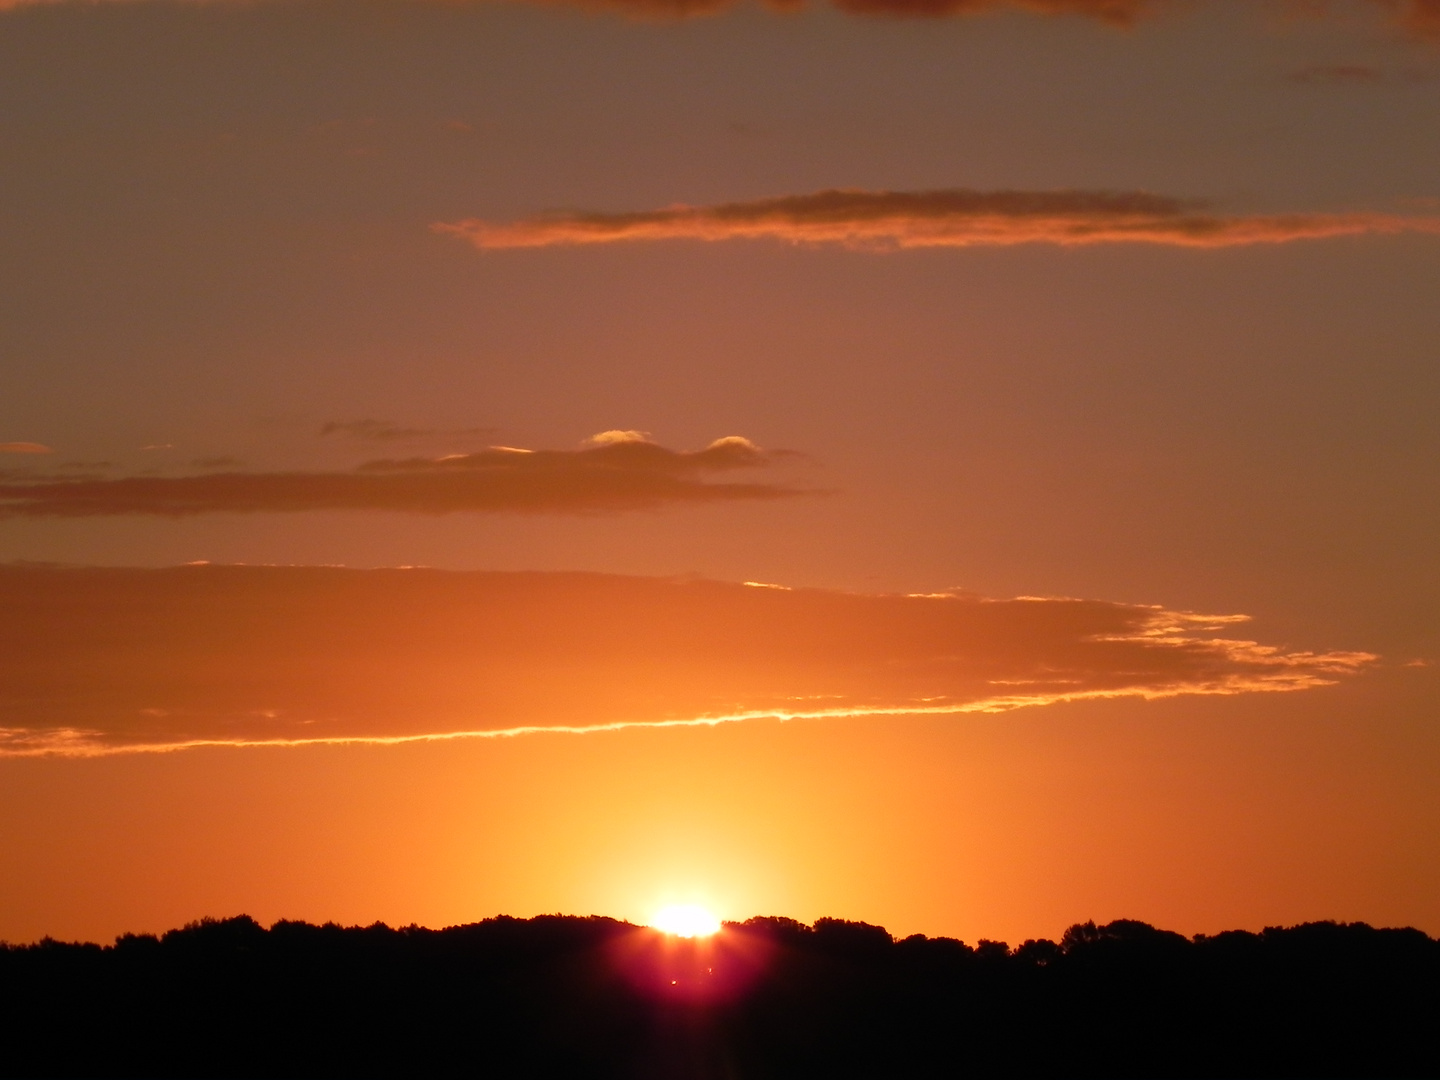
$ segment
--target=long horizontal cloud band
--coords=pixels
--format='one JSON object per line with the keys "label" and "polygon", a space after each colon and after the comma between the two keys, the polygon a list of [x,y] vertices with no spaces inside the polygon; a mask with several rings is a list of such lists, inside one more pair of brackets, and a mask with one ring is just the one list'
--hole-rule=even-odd
{"label": "long horizontal cloud band", "polygon": [[1249,215],[1226,216],[1206,212],[1202,204],[1141,192],[1071,191],[984,191],[949,189],[917,192],[836,190],[708,206],[679,205],[651,211],[624,213],[572,212],[545,214],[505,224],[475,219],[432,225],[433,230],[457,236],[484,250],[660,240],[714,241],[769,238],[797,244],[833,244],[872,249],[991,246],[1042,243],[1071,246],[1116,243],[1143,243],[1209,248],[1369,234],[1424,233],[1440,236],[1440,217],[1373,213]]}
{"label": "long horizontal cloud band", "polygon": [[212,512],[288,512],[312,510],[384,510],[431,514],[459,512],[611,512],[673,504],[775,499],[804,494],[801,490],[774,484],[707,482],[701,474],[766,466],[778,455],[762,451],[743,438],[728,436],[697,452],[674,452],[627,432],[611,432],[600,445],[578,451],[531,451],[503,448],[436,458],[371,461],[353,472],[216,473],[178,477],[48,478],[0,483],[0,517],[78,517],[128,515],[186,516]]}
{"label": "long horizontal cloud band", "polygon": [[1306,689],[1355,672],[1375,658],[1366,654],[1287,652],[1230,635],[1238,617],[1200,617],[1146,606],[1062,599],[987,600],[965,595],[894,596],[584,574],[195,566],[153,570],[11,566],[0,568],[0,755],[97,754],[195,746],[397,741],[726,722],[745,719],[996,710],[1079,698]]}

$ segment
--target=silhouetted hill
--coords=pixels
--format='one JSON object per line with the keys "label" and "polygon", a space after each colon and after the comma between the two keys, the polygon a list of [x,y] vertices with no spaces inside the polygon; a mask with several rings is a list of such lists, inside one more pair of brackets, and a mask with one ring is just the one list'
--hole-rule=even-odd
{"label": "silhouetted hill", "polygon": [[1190,939],[1135,921],[1074,925],[1059,942],[1028,941],[1018,947],[917,936],[895,941],[880,927],[826,918],[809,926],[784,918],[753,918],[710,939],[685,941],[603,917],[498,918],[442,930],[277,923],[268,930],[244,917],[198,922],[159,937],[126,935],[107,947],[53,942],[0,948],[0,1076],[266,1077],[404,1076],[718,1078],[1028,1076],[1121,1077],[1384,1077],[1440,1075],[1440,943],[1420,932],[1324,922]]}

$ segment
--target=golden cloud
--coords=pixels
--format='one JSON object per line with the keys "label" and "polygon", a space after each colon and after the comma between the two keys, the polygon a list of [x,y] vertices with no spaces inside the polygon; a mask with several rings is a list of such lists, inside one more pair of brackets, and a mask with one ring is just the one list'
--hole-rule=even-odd
{"label": "golden cloud", "polygon": [[701,451],[676,452],[643,438],[612,439],[604,432],[599,443],[577,451],[529,450],[495,446],[475,453],[369,461],[351,472],[208,472],[189,476],[65,477],[9,478],[0,485],[0,517],[81,517],[139,515],[179,517],[216,512],[252,513],[327,510],[383,510],[425,514],[472,512],[601,513],[658,507],[666,504],[778,499],[807,494],[799,489],[771,483],[708,483],[701,474],[765,467],[788,452],[765,451],[740,436],[721,438]]}
{"label": "golden cloud", "polygon": [[1066,599],[989,600],[962,594],[880,595],[590,574],[453,572],[422,569],[360,570],[306,567],[187,566],[164,569],[63,568],[0,566],[0,755],[93,755],[200,747],[406,742],[719,724],[750,720],[989,712],[1082,699],[1305,690],[1356,673],[1376,658],[1367,653],[1289,651],[1232,635],[1241,616],[1205,616],[1140,605]]}
{"label": "golden cloud", "polygon": [[1211,248],[1368,234],[1424,233],[1440,236],[1440,217],[1365,213],[1311,213],[1225,216],[1207,212],[1203,204],[1142,192],[1074,191],[979,191],[960,189],[908,192],[837,189],[812,193],[706,206],[677,205],[657,210],[626,213],[570,212],[544,214],[505,224],[473,219],[431,226],[435,231],[460,237],[482,250],[666,240],[774,239],[801,245],[835,245],[870,250],[940,247],[1002,246],[1041,243],[1069,246],[1122,243],[1142,243]]}

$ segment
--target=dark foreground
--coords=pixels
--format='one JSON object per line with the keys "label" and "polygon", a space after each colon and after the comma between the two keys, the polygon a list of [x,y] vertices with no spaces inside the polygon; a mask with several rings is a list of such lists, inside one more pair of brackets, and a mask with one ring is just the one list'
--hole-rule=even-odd
{"label": "dark foreground", "polygon": [[811,927],[786,919],[754,919],[693,943],[604,918],[497,919],[443,930],[321,927],[284,921],[267,930],[245,917],[198,923],[160,938],[125,936],[110,947],[54,943],[0,949],[0,1076],[297,1077],[317,1076],[741,1078],[1019,1076],[1138,1077],[1440,1077],[1440,944],[1418,931],[1323,923],[1189,939],[1136,922],[1074,926],[1060,942],[1028,942],[1018,948],[916,937],[894,942],[880,927],[823,919]]}

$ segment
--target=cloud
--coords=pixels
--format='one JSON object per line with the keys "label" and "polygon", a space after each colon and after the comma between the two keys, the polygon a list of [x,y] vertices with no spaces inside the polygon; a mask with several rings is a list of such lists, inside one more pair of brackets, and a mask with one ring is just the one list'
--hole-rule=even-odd
{"label": "cloud", "polygon": [[1068,599],[991,600],[960,594],[900,596],[587,574],[195,565],[162,569],[70,568],[0,565],[0,755],[89,755],[195,747],[408,742],[722,724],[753,720],[989,712],[1082,699],[1306,690],[1354,674],[1376,659],[1366,653],[1292,651],[1247,640],[1234,632],[1244,617],[1191,615],[1149,606]]}
{"label": "cloud", "polygon": [[0,453],[34,455],[54,453],[51,447],[36,442],[20,441],[0,442]]}
{"label": "cloud", "polygon": [[700,451],[677,452],[644,439],[603,440],[576,452],[493,447],[475,453],[369,461],[350,472],[224,472],[174,477],[136,476],[110,478],[49,476],[26,479],[11,473],[0,482],[0,518],[141,515],[180,517],[215,512],[291,512],[311,510],[384,510],[426,514],[465,512],[528,512],[601,513],[657,507],[666,504],[788,498],[808,493],[789,486],[760,483],[707,483],[703,473],[765,468],[790,453],[764,450],[742,437],[721,438]]}
{"label": "cloud", "polygon": [[1206,211],[1204,204],[1142,192],[1076,191],[979,191],[959,189],[908,192],[837,189],[812,193],[706,206],[677,205],[658,210],[626,213],[554,212],[503,224],[474,219],[431,226],[437,232],[461,237],[482,250],[663,240],[714,241],[769,238],[802,245],[837,245],[866,250],[935,247],[999,246],[1032,243],[1071,245],[1142,243],[1208,248],[1365,234],[1414,232],[1440,235],[1440,217],[1367,213],[1311,213],[1223,216]]}
{"label": "cloud", "polygon": [[[957,17],[1007,11],[1025,12],[1049,16],[1080,16],[1122,27],[1132,26],[1146,16],[1166,8],[1175,9],[1182,7],[1176,0],[830,0],[834,7],[850,14],[901,17]],[[1385,12],[1405,31],[1420,37],[1440,37],[1440,0],[1370,0],[1370,6]],[[665,0],[633,0],[635,9],[665,8]],[[696,4],[696,14],[719,10],[728,4]],[[1329,5],[1311,5],[1311,13],[1320,17],[1330,15]],[[604,5],[623,10],[631,6],[617,0],[608,0]],[[781,2],[768,5],[780,10],[803,6]],[[690,0],[676,0],[674,7],[680,10],[690,6]]]}
{"label": "cloud", "polygon": [[1440,0],[1384,0],[1390,8],[1399,8],[1401,24],[1412,33],[1420,37],[1440,38]]}

